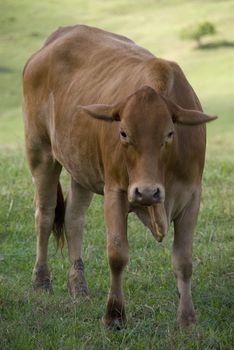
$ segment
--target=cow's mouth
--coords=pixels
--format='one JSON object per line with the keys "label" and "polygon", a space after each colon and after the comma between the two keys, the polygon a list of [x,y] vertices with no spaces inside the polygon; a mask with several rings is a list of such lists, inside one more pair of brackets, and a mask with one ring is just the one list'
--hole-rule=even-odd
{"label": "cow's mouth", "polygon": [[168,229],[167,217],[166,215],[165,208],[163,204],[159,204],[152,206],[148,207],[148,211],[150,219],[150,229],[153,235],[158,242],[162,242],[162,241],[166,234]]}
{"label": "cow's mouth", "polygon": [[149,228],[151,232],[154,237],[158,242],[162,242],[162,241],[166,234],[168,230],[168,221],[165,208],[164,203],[160,203],[152,206],[146,207],[138,205],[133,204],[135,205],[130,204],[129,208],[129,212],[134,212],[143,223],[145,226]]}

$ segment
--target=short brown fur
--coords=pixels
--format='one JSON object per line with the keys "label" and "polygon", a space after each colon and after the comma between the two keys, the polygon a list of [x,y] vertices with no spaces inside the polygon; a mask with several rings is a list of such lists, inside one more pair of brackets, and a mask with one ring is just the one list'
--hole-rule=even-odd
{"label": "short brown fur", "polygon": [[[125,325],[126,320],[122,287],[122,272],[128,261],[127,219],[130,212],[134,212],[149,229],[157,240],[161,241],[167,232],[170,224],[174,223],[174,239],[172,261],[180,296],[178,311],[178,321],[180,325],[187,326],[196,322],[191,293],[192,257],[192,237],[196,224],[200,201],[202,175],[205,158],[206,136],[205,123],[216,118],[203,114],[198,98],[180,68],[176,63],[157,58],[147,50],[138,46],[132,41],[122,36],[86,26],[63,27],[50,36],[43,47],[28,60],[24,70],[24,112],[26,153],[34,181],[36,193],[36,215],[37,255],[33,275],[33,288],[51,288],[47,251],[50,233],[54,228],[58,241],[62,236],[62,228],[64,224],[68,248],[70,265],[68,283],[70,293],[74,296],[88,294],[82,259],[82,243],[85,213],[90,204],[93,193],[104,195],[104,212],[107,231],[107,251],[110,270],[110,288],[104,320],[107,326],[118,329]],[[65,208],[59,178],[63,166],[71,174],[71,184]]]}

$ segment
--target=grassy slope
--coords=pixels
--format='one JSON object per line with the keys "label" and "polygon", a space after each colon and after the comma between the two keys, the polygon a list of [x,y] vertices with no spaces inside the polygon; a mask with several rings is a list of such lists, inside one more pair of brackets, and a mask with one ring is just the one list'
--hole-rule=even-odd
{"label": "grassy slope", "polygon": [[232,116],[233,103],[232,92],[234,88],[234,80],[230,72],[234,70],[234,51],[232,47],[220,47],[215,50],[200,51],[190,49],[193,44],[181,42],[178,38],[178,34],[181,28],[189,24],[207,19],[211,19],[217,27],[219,33],[215,40],[220,41],[224,40],[232,42],[234,30],[234,1],[212,1],[203,2],[199,1],[161,1],[156,3],[151,0],[135,2],[122,0],[105,2],[97,1],[82,1],[68,0],[65,5],[63,1],[49,1],[43,0],[39,2],[9,0],[5,2],[2,1],[0,17],[1,22],[0,73],[1,78],[0,85],[2,91],[0,109],[0,143],[14,143],[22,140],[22,130],[20,117],[21,113],[20,103],[21,99],[21,72],[26,59],[41,46],[48,34],[59,26],[77,23],[85,23],[128,35],[140,44],[145,46],[157,55],[172,59],[179,62],[201,99],[205,108],[208,112],[221,115],[221,120],[209,127],[214,133],[225,132],[229,129]]}
{"label": "grassy slope", "polygon": [[[234,82],[234,49],[221,46],[215,49],[203,50],[193,50],[193,44],[181,42],[178,38],[179,30],[188,24],[208,19],[215,23],[219,32],[216,41],[233,40],[234,28],[234,1],[228,1],[114,1],[84,1],[79,0],[59,1],[0,0],[1,5],[0,20],[0,91],[0,146],[3,151],[0,156],[0,241],[1,245],[0,258],[0,330],[1,348],[6,349],[100,349],[112,348],[131,349],[231,349],[233,341],[232,323],[233,319],[233,257],[233,160],[234,132],[232,119]],[[67,260],[55,255],[53,244],[50,245],[50,263],[54,275],[55,297],[32,294],[29,287],[31,272],[35,256],[35,238],[33,234],[33,210],[32,205],[33,191],[29,175],[21,151],[16,151],[15,147],[22,148],[21,95],[21,72],[26,59],[40,46],[49,33],[59,26],[73,23],[86,23],[127,35],[159,56],[175,60],[181,65],[200,98],[206,111],[220,116],[218,121],[209,125],[209,137],[208,160],[205,173],[203,201],[195,240],[194,257],[195,272],[193,282],[194,301],[198,311],[199,325],[187,335],[178,331],[174,323],[176,308],[175,286],[170,264],[171,234],[163,245],[156,244],[150,235],[133,217],[130,221],[129,237],[131,250],[131,262],[125,275],[125,287],[129,324],[127,330],[114,334],[104,329],[100,322],[105,302],[108,285],[108,269],[105,254],[105,240],[101,209],[102,198],[97,198],[89,212],[84,252],[88,282],[91,290],[91,296],[88,300],[72,302],[67,295],[66,282]],[[10,146],[14,151],[7,151]]]}

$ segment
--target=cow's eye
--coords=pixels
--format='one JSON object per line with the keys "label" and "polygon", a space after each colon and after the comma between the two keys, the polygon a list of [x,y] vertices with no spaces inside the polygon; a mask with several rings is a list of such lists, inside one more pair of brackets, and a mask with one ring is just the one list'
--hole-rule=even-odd
{"label": "cow's eye", "polygon": [[169,132],[167,136],[169,139],[173,136],[174,132],[172,131],[170,132]]}
{"label": "cow's eye", "polygon": [[120,140],[122,143],[122,144],[126,145],[133,144],[133,143],[127,132],[123,130],[120,130]]}
{"label": "cow's eye", "polygon": [[171,144],[173,139],[174,131],[169,132],[166,136],[165,136],[163,141],[161,145],[162,146],[169,144]]}
{"label": "cow's eye", "polygon": [[120,134],[122,138],[126,139],[127,138],[127,134],[123,131],[121,131]]}

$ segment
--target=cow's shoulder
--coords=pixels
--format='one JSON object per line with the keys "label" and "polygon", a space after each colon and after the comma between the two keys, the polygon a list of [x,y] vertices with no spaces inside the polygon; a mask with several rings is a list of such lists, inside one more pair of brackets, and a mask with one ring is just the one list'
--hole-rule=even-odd
{"label": "cow's shoulder", "polygon": [[145,64],[147,68],[149,82],[150,82],[153,88],[158,92],[163,95],[167,97],[169,96],[173,87],[174,80],[175,76],[174,69],[174,62],[171,62],[167,60],[156,57],[153,57],[146,61]]}

